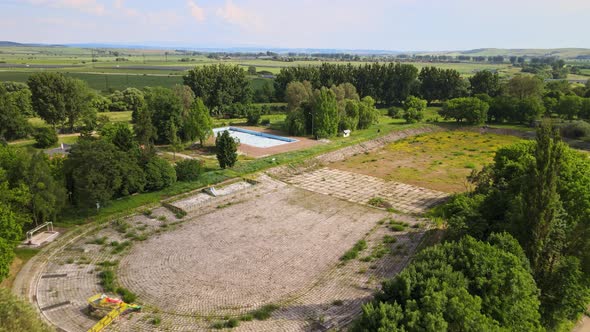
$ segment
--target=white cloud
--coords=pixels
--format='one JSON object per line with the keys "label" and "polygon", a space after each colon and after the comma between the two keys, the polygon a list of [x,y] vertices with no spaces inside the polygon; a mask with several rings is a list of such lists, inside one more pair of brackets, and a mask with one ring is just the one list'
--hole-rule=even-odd
{"label": "white cloud", "polygon": [[95,0],[25,0],[29,3],[35,5],[42,5],[51,7],[56,8],[66,8],[73,9],[92,14],[97,15],[102,15],[105,13],[105,9],[104,5],[100,4]]}
{"label": "white cloud", "polygon": [[262,30],[262,26],[263,26],[261,18],[252,12],[239,7],[234,4],[232,0],[226,0],[225,5],[217,9],[216,14],[228,23],[240,26],[244,28],[256,30]]}
{"label": "white cloud", "polygon": [[190,0],[188,0],[187,3],[188,7],[190,8],[190,12],[191,16],[199,22],[203,22],[205,19],[205,15],[204,10],[203,8],[198,6],[194,1]]}

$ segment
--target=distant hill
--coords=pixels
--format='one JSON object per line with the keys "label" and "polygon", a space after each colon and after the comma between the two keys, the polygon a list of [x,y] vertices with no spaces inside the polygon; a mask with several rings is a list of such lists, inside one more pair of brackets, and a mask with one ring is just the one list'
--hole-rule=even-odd
{"label": "distant hill", "polygon": [[149,45],[133,44],[99,43],[83,43],[60,45],[56,45],[33,43],[21,43],[9,41],[0,41],[0,47],[57,47],[76,48],[131,49],[172,50],[179,49],[192,51],[211,52],[229,52],[256,53],[269,51],[281,54],[294,53],[302,53],[311,54],[315,53],[332,54],[339,53],[365,55],[397,55],[401,54],[416,55],[443,55],[456,56],[461,55],[472,56],[503,56],[507,57],[514,56],[539,57],[554,56],[566,59],[590,59],[590,49],[586,48],[567,48],[545,49],[516,49],[484,48],[468,50],[428,51],[412,51],[404,52],[392,50],[341,49],[296,48],[258,47],[202,47],[192,46],[170,45],[154,43]]}
{"label": "distant hill", "polygon": [[489,48],[483,48],[479,49],[460,51],[427,52],[414,53],[420,55],[431,54],[457,56],[459,55],[474,56],[518,56],[537,57],[554,56],[566,59],[570,59],[581,58],[590,59],[590,49],[584,48],[567,48],[545,49],[511,49]]}
{"label": "distant hill", "polygon": [[21,43],[9,41],[0,41],[0,47],[66,47],[63,45],[46,44],[30,43]]}

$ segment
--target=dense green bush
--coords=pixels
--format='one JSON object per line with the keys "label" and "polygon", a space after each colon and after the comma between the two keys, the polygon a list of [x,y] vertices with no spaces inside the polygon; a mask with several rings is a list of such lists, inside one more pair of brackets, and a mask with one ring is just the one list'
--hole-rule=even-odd
{"label": "dense green bush", "polygon": [[121,299],[125,302],[129,304],[131,304],[135,302],[137,298],[137,295],[125,288],[119,287],[116,289],[116,293],[120,295],[122,297]]}
{"label": "dense green bush", "polygon": [[153,157],[145,166],[145,172],[146,184],[145,188],[150,191],[163,189],[169,186],[175,182],[177,178],[175,170],[170,163],[163,159],[158,157]]}
{"label": "dense green bush", "polygon": [[35,332],[50,332],[54,330],[47,326],[39,317],[36,311],[30,305],[11,293],[10,289],[0,288],[0,332],[14,332],[18,331]]}
{"label": "dense green bush", "polygon": [[388,109],[388,116],[395,119],[399,119],[403,118],[404,112],[404,111],[402,108],[393,106]]}
{"label": "dense green bush", "polygon": [[58,136],[55,130],[49,127],[41,127],[36,129],[33,135],[36,141],[35,147],[40,148],[48,148],[58,143]]}
{"label": "dense green bush", "polygon": [[590,137],[590,125],[587,121],[578,120],[580,121],[575,121],[567,123],[561,126],[560,131],[562,136],[568,138],[577,139],[586,137]]}
{"label": "dense green bush", "polygon": [[418,330],[431,331],[543,331],[540,322],[538,291],[523,252],[515,239],[506,234],[501,234],[494,239],[498,246],[483,242],[467,237],[458,242],[450,242],[425,249],[417,255],[409,266],[396,277],[383,283],[382,290],[376,297],[375,302],[364,306],[362,315],[351,331],[414,331]]}
{"label": "dense green bush", "polygon": [[261,115],[261,110],[257,108],[249,108],[246,115],[248,125],[257,125],[260,123]]}
{"label": "dense green bush", "polygon": [[199,178],[203,170],[202,163],[200,160],[192,159],[186,159],[176,163],[175,168],[178,181],[193,181]]}

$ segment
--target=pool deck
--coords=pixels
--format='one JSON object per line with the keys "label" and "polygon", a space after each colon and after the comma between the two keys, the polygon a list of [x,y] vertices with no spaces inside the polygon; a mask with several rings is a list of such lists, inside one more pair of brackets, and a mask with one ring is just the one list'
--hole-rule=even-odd
{"label": "pool deck", "polygon": [[238,126],[232,125],[232,127],[240,128],[260,132],[285,137],[295,139],[298,141],[272,147],[260,148],[245,144],[240,144],[238,151],[250,157],[259,158],[281,153],[299,150],[311,147],[323,143],[316,140],[304,137],[287,136],[282,132],[258,126]]}

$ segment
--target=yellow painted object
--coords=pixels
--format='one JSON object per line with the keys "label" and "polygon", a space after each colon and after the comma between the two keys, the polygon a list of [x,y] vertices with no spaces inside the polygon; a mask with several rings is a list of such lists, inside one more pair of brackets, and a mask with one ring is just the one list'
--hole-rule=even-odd
{"label": "yellow painted object", "polygon": [[109,325],[119,316],[124,313],[128,310],[141,310],[141,306],[134,304],[128,304],[122,301],[118,300],[114,301],[103,294],[98,294],[88,298],[89,305],[96,309],[113,309],[96,324],[92,328],[87,331],[90,332],[100,332]]}
{"label": "yellow painted object", "polygon": [[90,329],[89,328],[88,332],[99,332],[101,331],[113,322],[119,315],[127,310],[127,306],[124,302],[123,303],[119,305],[119,307],[112,310]]}

